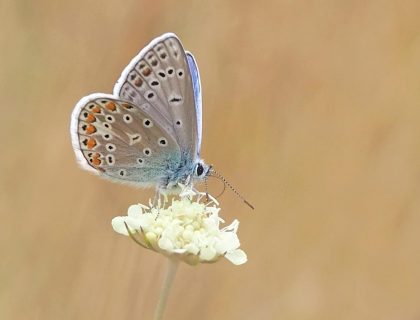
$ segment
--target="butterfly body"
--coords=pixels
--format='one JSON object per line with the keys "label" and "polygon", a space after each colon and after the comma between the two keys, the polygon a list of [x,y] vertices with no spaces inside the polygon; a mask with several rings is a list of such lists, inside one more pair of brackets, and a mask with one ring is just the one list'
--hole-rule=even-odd
{"label": "butterfly body", "polygon": [[204,179],[209,173],[210,169],[200,158],[201,136],[201,88],[197,65],[192,55],[184,50],[178,38],[174,34],[168,33],[155,39],[138,54],[125,69],[116,84],[112,95],[99,93],[89,95],[81,99],[73,110],[71,122],[72,144],[78,160],[82,167],[112,181],[127,183],[143,187],[155,187],[162,191],[175,191],[179,183],[190,184],[195,181]]}

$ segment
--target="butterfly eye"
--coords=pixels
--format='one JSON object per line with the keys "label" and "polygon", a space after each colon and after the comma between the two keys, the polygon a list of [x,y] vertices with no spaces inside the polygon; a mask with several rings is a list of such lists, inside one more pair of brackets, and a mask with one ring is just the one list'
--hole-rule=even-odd
{"label": "butterfly eye", "polygon": [[204,168],[201,163],[198,163],[196,167],[196,174],[199,178],[204,172]]}

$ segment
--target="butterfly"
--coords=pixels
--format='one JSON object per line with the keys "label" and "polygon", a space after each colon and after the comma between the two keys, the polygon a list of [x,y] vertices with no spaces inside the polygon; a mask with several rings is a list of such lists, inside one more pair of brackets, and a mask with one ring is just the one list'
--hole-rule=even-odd
{"label": "butterfly", "polygon": [[200,152],[202,133],[202,109],[201,86],[198,68],[193,55],[184,49],[178,37],[172,33],[166,33],[152,40],[126,67],[114,87],[113,94],[95,93],[82,98],[76,105],[71,115],[71,140],[76,157],[82,168],[116,182],[127,183],[142,187],[155,187],[160,191],[168,191],[175,190],[179,183],[186,185],[205,179],[211,173],[211,167],[200,158]]}

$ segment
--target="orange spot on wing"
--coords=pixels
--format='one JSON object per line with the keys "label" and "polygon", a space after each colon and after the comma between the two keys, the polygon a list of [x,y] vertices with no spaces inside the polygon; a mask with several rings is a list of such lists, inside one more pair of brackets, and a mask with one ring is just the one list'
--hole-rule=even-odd
{"label": "orange spot on wing", "polygon": [[95,168],[102,172],[104,172],[106,171],[102,168],[98,167],[99,166],[101,165],[102,161],[100,158],[102,156],[98,153],[95,153],[90,160],[91,164],[97,167],[99,168]]}
{"label": "orange spot on wing", "polygon": [[111,111],[116,111],[116,106],[114,102],[110,102],[106,104],[106,108]]}
{"label": "orange spot on wing", "polygon": [[100,113],[101,111],[100,107],[96,106],[95,106],[90,110],[95,113]]}
{"label": "orange spot on wing", "polygon": [[133,83],[138,87],[139,87],[143,84],[143,80],[140,78],[139,78]]}
{"label": "orange spot on wing", "polygon": [[148,76],[152,73],[151,72],[150,68],[145,68],[147,69],[143,70],[143,72],[142,72],[144,76]]}
{"label": "orange spot on wing", "polygon": [[95,116],[89,113],[86,119],[86,122],[91,123],[96,121],[96,120]]}
{"label": "orange spot on wing", "polygon": [[90,138],[87,142],[87,148],[89,149],[93,149],[97,144],[96,140],[92,138]]}
{"label": "orange spot on wing", "polygon": [[92,163],[93,165],[98,166],[100,165],[102,161],[98,158],[93,158]]}
{"label": "orange spot on wing", "polygon": [[86,130],[86,133],[89,134],[95,133],[97,131],[95,126],[91,125],[89,125]]}

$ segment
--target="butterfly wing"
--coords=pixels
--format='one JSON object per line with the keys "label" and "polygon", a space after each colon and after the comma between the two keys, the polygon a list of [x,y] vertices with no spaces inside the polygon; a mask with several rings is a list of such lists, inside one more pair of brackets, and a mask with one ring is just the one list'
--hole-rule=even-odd
{"label": "butterfly wing", "polygon": [[[182,156],[185,156],[187,161],[194,162],[199,155],[201,132],[201,95],[199,100],[196,95],[199,90],[198,70],[192,56],[188,57],[176,35],[168,33],[155,39],[136,56],[125,69],[114,87],[114,95],[132,102],[136,105],[141,105],[145,99],[155,108],[154,112],[160,113],[163,120],[169,123],[174,132],[174,136],[181,149]],[[196,107],[200,100],[200,108]],[[200,110],[200,115],[198,115],[197,110]]]}
{"label": "butterfly wing", "polygon": [[198,69],[197,64],[194,57],[190,52],[186,52],[187,59],[192,80],[194,96],[195,106],[196,117],[197,129],[197,155],[199,156],[201,146],[202,132],[202,106],[201,85],[200,78]]}
{"label": "butterfly wing", "polygon": [[180,149],[170,130],[150,116],[151,105],[142,103],[141,108],[129,102],[104,94],[94,94],[81,99],[75,108],[72,115],[71,130],[73,147],[77,157],[83,168],[96,173],[104,177],[121,182],[130,182],[140,186],[162,185],[174,169],[178,167],[181,160]]}

